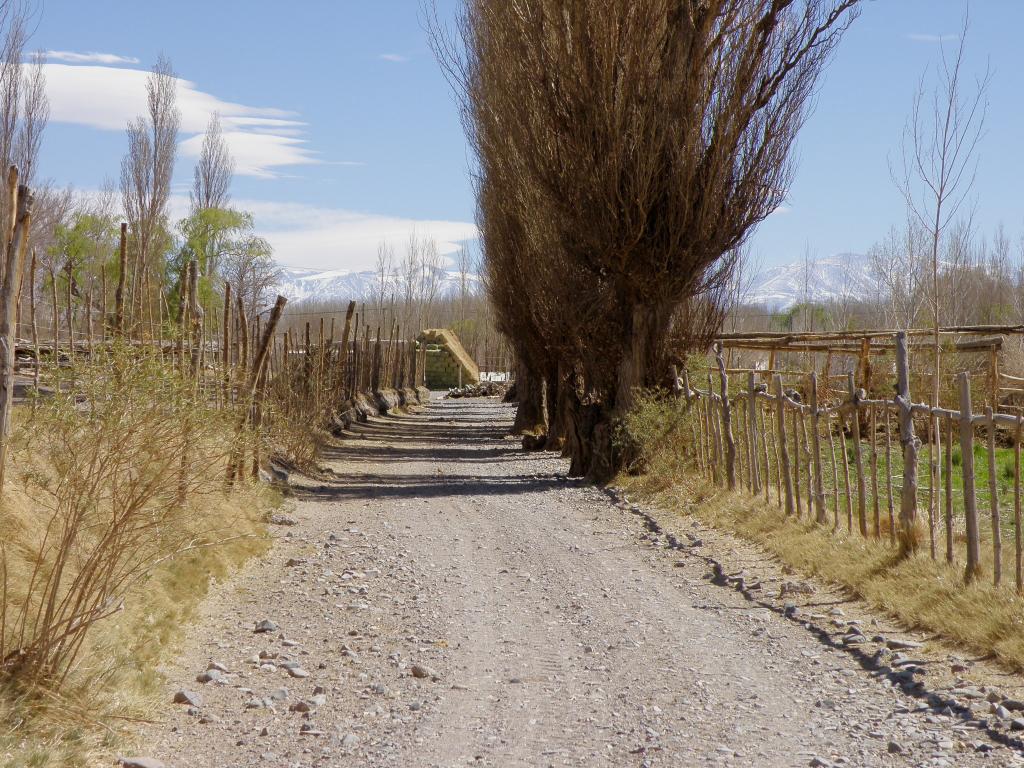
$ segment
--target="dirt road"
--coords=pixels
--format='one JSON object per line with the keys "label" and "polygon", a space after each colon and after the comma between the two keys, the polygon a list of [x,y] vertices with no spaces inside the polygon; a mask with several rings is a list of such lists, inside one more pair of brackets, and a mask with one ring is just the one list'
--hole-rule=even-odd
{"label": "dirt road", "polygon": [[[272,553],[214,591],[181,659],[168,669],[166,719],[143,734],[142,753],[172,766],[821,766],[1022,765],[1013,749],[989,741],[983,731],[908,695],[798,624],[707,581],[708,564],[657,545],[639,517],[613,504],[606,492],[565,478],[566,463],[550,454],[525,454],[503,434],[513,412],[492,400],[433,402],[422,414],[378,420],[326,457],[338,480],[304,487]],[[222,666],[205,685],[195,680],[212,663]],[[180,692],[199,696],[195,705],[169,703]],[[263,619],[277,628],[255,633]]]}

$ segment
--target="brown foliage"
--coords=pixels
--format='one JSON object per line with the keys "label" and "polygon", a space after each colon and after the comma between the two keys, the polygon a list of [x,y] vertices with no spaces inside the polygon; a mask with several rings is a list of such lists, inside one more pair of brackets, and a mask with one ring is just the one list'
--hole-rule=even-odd
{"label": "brown foliage", "polygon": [[[856,0],[718,0],[714,2],[655,0],[551,0],[497,2],[468,1],[457,40],[435,27],[435,47],[463,101],[465,127],[479,159],[479,212],[489,287],[502,327],[533,375],[549,376],[553,361],[570,362],[570,447],[580,468],[600,477],[617,468],[610,441],[610,420],[630,407],[635,389],[660,383],[667,335],[689,302],[730,275],[721,258],[741,244],[751,228],[782,203],[791,177],[790,151],[819,73],[855,13]],[[676,324],[683,338],[704,337]]]}

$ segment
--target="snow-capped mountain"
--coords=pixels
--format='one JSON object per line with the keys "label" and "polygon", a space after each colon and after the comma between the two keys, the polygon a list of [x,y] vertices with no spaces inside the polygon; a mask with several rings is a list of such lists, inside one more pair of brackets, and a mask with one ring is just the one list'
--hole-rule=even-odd
{"label": "snow-capped mountain", "polygon": [[[774,310],[785,310],[802,301],[821,302],[845,298],[853,300],[876,297],[879,289],[871,274],[867,258],[861,254],[846,253],[808,262],[800,261],[766,269],[753,278],[743,298],[743,303],[761,305]],[[277,290],[291,301],[367,301],[375,298],[379,291],[379,276],[372,270],[356,272],[345,270],[322,271],[297,268],[283,268]],[[460,287],[459,272],[438,269],[435,273],[438,298],[458,296]],[[405,290],[399,277],[391,276],[386,293],[401,300]],[[483,288],[479,275],[471,274],[468,278],[471,292],[479,292]]]}
{"label": "snow-capped mountain", "polygon": [[[321,271],[297,268],[282,268],[277,291],[293,302],[310,301],[328,301],[369,300],[375,297],[381,288],[378,274],[372,270],[359,272],[344,270]],[[459,272],[436,270],[434,277],[437,282],[437,294],[439,298],[457,296],[460,290],[460,277]],[[400,299],[404,295],[405,289],[400,280],[393,276],[388,280],[386,293]],[[482,289],[479,276],[471,274],[468,278],[470,293]]]}
{"label": "snow-capped mountain", "polygon": [[858,300],[876,297],[879,290],[877,281],[872,277],[868,259],[861,254],[843,253],[831,257],[807,262],[799,261],[767,269],[754,277],[743,299],[744,303],[763,305],[774,310],[787,309],[798,303],[806,301],[821,302],[842,299]]}

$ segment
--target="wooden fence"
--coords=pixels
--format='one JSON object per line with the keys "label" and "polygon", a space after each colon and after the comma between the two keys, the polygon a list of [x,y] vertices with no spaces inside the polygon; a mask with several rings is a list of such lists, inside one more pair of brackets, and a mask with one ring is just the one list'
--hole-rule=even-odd
{"label": "wooden fence", "polygon": [[[1024,415],[993,412],[991,405],[976,413],[972,403],[970,374],[957,375],[958,411],[912,401],[910,391],[910,357],[906,332],[893,333],[897,376],[892,399],[869,399],[848,373],[844,396],[828,403],[819,397],[819,378],[814,372],[803,377],[800,389],[784,387],[782,375],[774,372],[766,382],[756,370],[747,371],[745,381],[731,383],[720,345],[715,345],[717,369],[708,373],[705,389],[695,388],[684,373],[683,391],[692,411],[692,457],[698,468],[717,484],[773,500],[790,515],[858,535],[886,540],[905,551],[927,546],[933,560],[941,547],[949,564],[963,556],[967,582],[988,572],[997,586],[1003,579],[1003,546],[1012,528],[1016,589],[1023,590],[1021,521],[1021,440]],[[1003,518],[1012,509],[1012,521]]]}
{"label": "wooden fence", "polygon": [[[39,339],[32,306],[32,339],[14,339],[13,310],[3,345],[10,353],[9,366],[0,376],[11,391],[19,373],[28,389],[74,387],[75,368],[78,363],[102,364],[115,346],[151,350],[194,386],[204,399],[219,407],[240,409],[239,435],[249,431],[267,435],[279,419],[323,427],[360,393],[373,397],[383,391],[396,390],[392,403],[404,399],[399,393],[424,385],[424,354],[413,338],[400,338],[398,325],[392,323],[389,336],[361,321],[354,301],[349,303],[343,327],[336,328],[334,318],[319,317],[278,331],[284,324],[286,299],[280,295],[273,307],[249,318],[240,300],[232,297],[231,284],[226,284],[215,313],[202,306],[197,288],[198,264],[193,260],[184,271],[177,318],[128,333],[117,313],[95,317],[91,308],[82,327],[76,328],[70,313],[66,340],[55,335],[46,344]],[[243,456],[242,441],[229,463],[228,481],[250,474],[257,475],[263,459],[257,439],[250,461]],[[0,429],[0,468],[7,436]]]}

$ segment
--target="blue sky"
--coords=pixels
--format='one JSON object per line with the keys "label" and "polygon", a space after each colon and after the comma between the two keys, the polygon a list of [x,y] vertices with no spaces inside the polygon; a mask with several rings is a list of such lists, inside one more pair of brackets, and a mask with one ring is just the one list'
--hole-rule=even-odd
{"label": "blue sky", "polygon": [[[193,85],[182,89],[183,129],[175,192],[186,196],[199,132],[211,108],[234,117],[231,139],[241,168],[233,189],[235,200],[253,211],[284,264],[324,269],[364,268],[372,264],[378,239],[389,238],[398,246],[413,226],[449,247],[473,234],[474,202],[467,169],[470,160],[453,98],[428,48],[416,0],[301,0],[285,5],[267,0],[177,0],[173,3],[114,0],[45,0],[30,47],[59,52],[49,58],[54,115],[43,148],[41,175],[84,189],[97,188],[105,178],[116,179],[125,145],[123,123],[142,108],[144,73],[161,51],[170,57],[179,76]],[[806,248],[819,257],[845,251],[863,252],[902,216],[903,205],[889,177],[888,158],[898,159],[900,137],[920,75],[938,60],[938,37],[957,33],[966,5],[959,0],[868,0],[822,80],[815,110],[800,137],[797,174],[785,208],[765,222],[751,239],[754,252],[765,265],[801,259]],[[987,0],[972,4],[968,72],[981,72],[989,60],[993,68],[987,133],[980,149],[976,221],[984,232],[1002,221],[1013,236],[1024,229],[1024,215],[1018,202],[1023,153],[1019,137],[1024,111],[1019,85],[1024,59],[1018,33],[1024,21],[1024,4],[1015,0]],[[78,61],[67,53],[98,53],[125,58],[125,62]],[[440,13],[452,15],[458,0],[439,0]]]}
{"label": "blue sky", "polygon": [[[751,240],[753,252],[768,264],[801,259],[805,249],[820,257],[843,251],[863,253],[893,224],[904,220],[904,204],[890,177],[889,161],[899,168],[901,138],[921,76],[929,87],[940,54],[938,38],[958,35],[968,4],[959,0],[875,0],[863,3],[862,14],[847,33],[821,83],[815,109],[802,132],[797,149],[797,172],[784,210],[765,221]],[[1024,148],[1020,139],[1024,110],[1020,89],[1024,58],[1019,32],[1024,22],[1024,4],[1015,0],[978,0],[971,4],[965,70],[970,83],[990,65],[992,73],[986,131],[978,151],[978,173],[972,196],[977,211],[975,221],[981,234],[989,234],[1001,221],[1014,239],[1024,228],[1020,180],[1024,166]]]}

